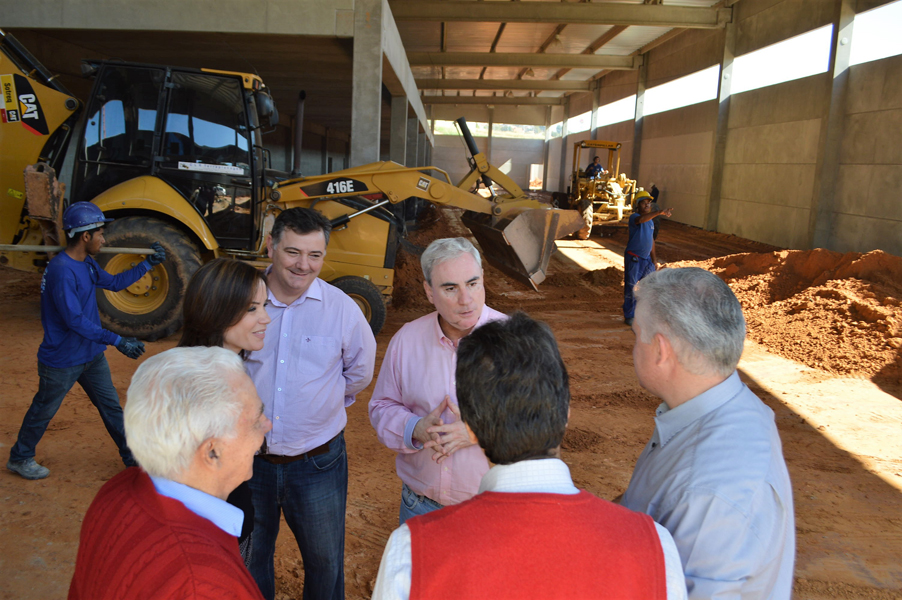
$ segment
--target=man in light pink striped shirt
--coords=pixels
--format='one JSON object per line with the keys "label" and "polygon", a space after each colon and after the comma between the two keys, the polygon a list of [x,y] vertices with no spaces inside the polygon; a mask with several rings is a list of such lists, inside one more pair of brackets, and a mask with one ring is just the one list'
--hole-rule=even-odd
{"label": "man in light pink striped shirt", "polygon": [[460,418],[455,387],[456,352],[459,341],[476,328],[490,321],[506,318],[503,314],[486,306],[481,257],[475,247],[465,238],[446,238],[432,242],[421,257],[425,292],[436,311],[404,325],[389,343],[369,406],[369,416],[380,441],[398,454],[396,461],[397,471],[403,483],[399,520],[402,525],[408,518],[467,500],[478,492],[481,479],[490,467],[482,449],[472,443]]}

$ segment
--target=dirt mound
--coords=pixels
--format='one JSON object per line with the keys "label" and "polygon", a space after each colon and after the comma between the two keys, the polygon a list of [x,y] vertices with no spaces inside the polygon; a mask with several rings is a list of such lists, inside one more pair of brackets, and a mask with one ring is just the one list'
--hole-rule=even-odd
{"label": "dirt mound", "polygon": [[606,268],[587,272],[582,275],[583,280],[594,286],[613,287],[621,287],[623,283],[623,270],[616,267],[610,267]]}
{"label": "dirt mound", "polygon": [[697,262],[674,263],[669,266],[700,266],[716,274],[729,284],[743,305],[750,338],[779,354],[807,365],[841,375],[866,376],[902,385],[902,311],[902,258],[876,250],[869,253],[839,253],[821,249],[807,251],[788,251],[752,254],[738,254]]}
{"label": "dirt mound", "polygon": [[430,205],[419,215],[416,228],[408,234],[406,242],[399,248],[395,264],[394,288],[392,295],[392,306],[399,309],[424,309],[433,306],[428,302],[423,289],[423,276],[418,257],[433,240],[446,237],[453,237],[457,235],[450,225],[448,216],[445,211],[437,209],[434,205]]}
{"label": "dirt mound", "polygon": [[4,266],[0,266],[0,287],[3,291],[3,296],[6,301],[21,299],[39,298],[41,286],[41,274],[13,270],[12,268]]}

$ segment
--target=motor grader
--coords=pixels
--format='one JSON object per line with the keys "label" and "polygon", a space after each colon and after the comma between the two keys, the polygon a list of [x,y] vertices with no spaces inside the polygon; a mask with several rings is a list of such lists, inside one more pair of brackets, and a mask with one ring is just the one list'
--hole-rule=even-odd
{"label": "motor grader", "polygon": [[[175,333],[181,325],[181,302],[189,278],[204,262],[224,255],[262,267],[269,263],[264,245],[278,212],[295,207],[313,207],[331,219],[333,228],[321,277],[352,296],[376,333],[381,329],[394,283],[394,261],[405,223],[388,207],[413,197],[466,210],[462,221],[470,228],[489,263],[532,288],[542,282],[555,241],[577,230],[582,223],[576,211],[555,209],[528,198],[511,179],[487,163],[470,138],[473,169],[455,186],[445,171],[434,167],[409,168],[392,162],[377,162],[320,176],[294,177],[271,168],[270,152],[262,146],[262,132],[276,124],[278,114],[263,80],[252,74],[107,61],[85,61],[83,71],[95,81],[86,105],[73,96],[13,37],[0,31],[0,76],[3,94],[0,154],[0,264],[23,270],[41,271],[61,238],[59,219],[67,201],[91,201],[116,220],[106,228],[107,251],[97,261],[114,274],[140,261],[151,242],[161,241],[169,258],[123,292],[97,291],[103,325],[118,334],[152,340]],[[55,177],[73,138],[73,175],[67,200]],[[500,185],[506,193],[485,198],[469,191],[478,179]],[[37,162],[25,178],[22,170]]]}
{"label": "motor grader", "polygon": [[[578,233],[579,239],[588,239],[595,220],[622,220],[625,213],[629,213],[632,205],[632,199],[636,191],[636,182],[620,171],[620,150],[622,146],[621,142],[594,140],[585,140],[574,143],[571,183],[566,194],[554,194],[557,206],[571,208],[580,212],[583,220],[583,226]],[[583,149],[607,150],[607,160],[604,173],[588,178],[585,170],[581,169]]]}

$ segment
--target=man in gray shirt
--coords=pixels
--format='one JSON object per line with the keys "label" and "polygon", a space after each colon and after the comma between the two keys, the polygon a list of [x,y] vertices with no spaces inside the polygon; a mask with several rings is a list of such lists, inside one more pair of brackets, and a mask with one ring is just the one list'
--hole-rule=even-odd
{"label": "man in gray shirt", "polygon": [[634,365],[641,385],[664,401],[656,411],[654,434],[637,461],[630,483],[620,503],[628,508],[647,514],[670,531],[680,553],[690,599],[789,599],[792,591],[795,536],[792,490],[773,413],[742,383],[736,370],[745,339],[745,324],[740,304],[728,286],[715,275],[697,268],[659,270],[644,278],[635,290],[638,301],[633,328],[635,334]]}

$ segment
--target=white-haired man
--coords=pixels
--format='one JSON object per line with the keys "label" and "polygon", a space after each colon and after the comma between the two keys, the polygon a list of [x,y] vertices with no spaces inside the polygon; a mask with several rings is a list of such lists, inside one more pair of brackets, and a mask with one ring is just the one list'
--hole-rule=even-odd
{"label": "white-haired man", "polygon": [[740,304],[728,286],[714,274],[697,268],[660,270],[645,277],[636,288],[638,303],[632,327],[636,337],[633,358],[640,385],[663,400],[656,412],[654,434],[638,460],[628,488],[620,502],[629,509],[644,512],[670,531],[679,550],[690,599],[790,599],[793,577],[795,538],[792,490],[773,413],[741,381],[736,370],[745,338],[745,323]]}
{"label": "white-haired man", "polygon": [[128,391],[124,421],[130,447],[141,469],[129,468],[106,483],[94,499],[83,522],[74,576],[69,591],[69,599],[111,600],[124,598],[167,599],[171,598],[260,600],[262,596],[238,552],[237,537],[242,528],[243,512],[225,502],[230,492],[251,477],[254,453],[261,447],[264,434],[272,428],[258,395],[237,354],[219,347],[189,347],[172,349],[146,360],[137,370]]}
{"label": "white-haired man", "polygon": [[387,349],[369,406],[369,416],[380,441],[398,454],[396,461],[397,472],[403,483],[399,519],[402,525],[408,518],[468,500],[478,492],[481,479],[490,467],[483,450],[472,442],[460,417],[455,386],[456,351],[459,341],[484,323],[505,318],[505,315],[486,306],[481,256],[472,243],[463,238],[446,238],[433,241],[421,256],[425,292],[436,311],[404,325],[392,339]]}

